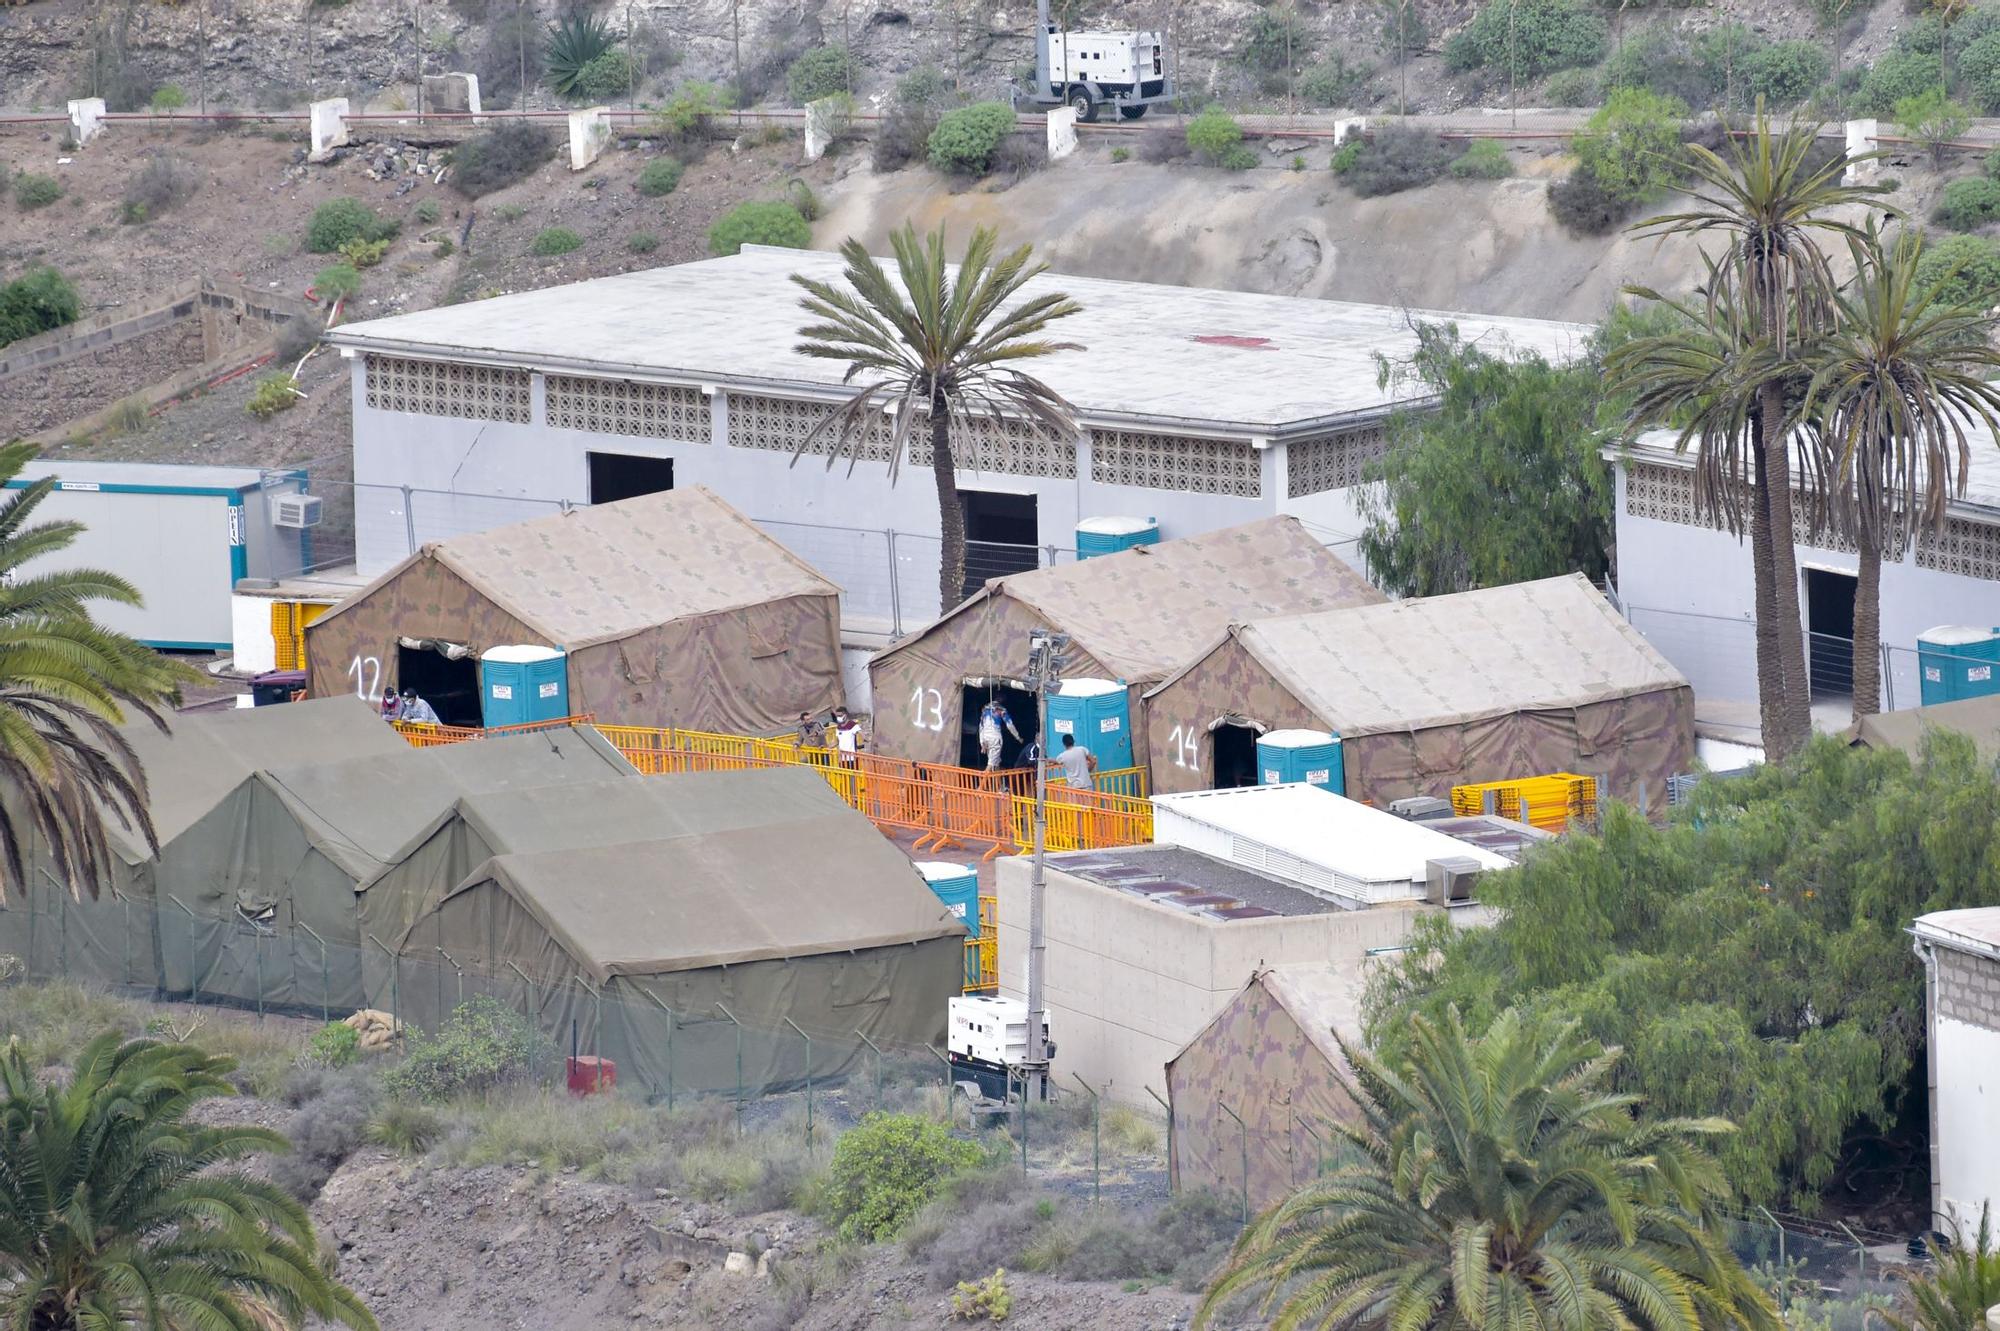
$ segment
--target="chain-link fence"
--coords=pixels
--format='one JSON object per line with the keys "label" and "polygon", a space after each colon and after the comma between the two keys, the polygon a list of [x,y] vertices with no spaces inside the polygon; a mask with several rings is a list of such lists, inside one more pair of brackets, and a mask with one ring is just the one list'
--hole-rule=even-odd
{"label": "chain-link fence", "polygon": [[[321,480],[308,473],[306,484],[322,501],[320,521],[306,533],[299,569],[277,568],[268,576],[290,579],[351,565],[371,576],[428,543],[556,513],[572,506],[565,501]],[[897,531],[763,518],[752,515],[760,528],[843,590],[843,619],[898,635],[934,620],[945,610],[938,575],[943,545],[939,537]],[[968,540],[963,598],[990,578],[1076,560],[1074,548]]]}

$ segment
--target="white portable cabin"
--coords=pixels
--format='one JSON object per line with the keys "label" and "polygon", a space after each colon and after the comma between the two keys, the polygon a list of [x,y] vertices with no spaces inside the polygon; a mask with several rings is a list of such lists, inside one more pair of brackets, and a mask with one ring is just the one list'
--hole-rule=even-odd
{"label": "white portable cabin", "polygon": [[1342,906],[1357,907],[1425,898],[1433,862],[1467,859],[1481,871],[1510,867],[1511,861],[1499,854],[1309,784],[1295,783],[1153,796],[1155,842],[1187,848],[1292,883]]}
{"label": "white portable cabin", "polygon": [[30,562],[23,570],[25,577],[67,568],[96,568],[119,575],[140,591],[142,606],[95,602],[91,612],[101,624],[161,650],[228,650],[233,642],[232,589],[240,578],[282,578],[310,565],[310,523],[317,500],[304,494],[306,476],[298,471],[269,472],[245,467],[70,461],[43,457],[31,463],[6,488],[18,491],[39,480],[55,477],[56,487],[34,514],[37,521],[65,520],[81,523],[84,529],[68,549]]}

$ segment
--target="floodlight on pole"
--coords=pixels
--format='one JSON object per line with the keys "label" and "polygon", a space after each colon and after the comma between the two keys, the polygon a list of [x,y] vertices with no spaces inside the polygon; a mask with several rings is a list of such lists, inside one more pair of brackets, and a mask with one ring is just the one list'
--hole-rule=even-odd
{"label": "floodlight on pole", "polygon": [[1046,938],[1044,865],[1045,861],[1048,751],[1048,693],[1060,685],[1065,659],[1061,653],[1070,645],[1070,636],[1039,627],[1030,631],[1027,681],[1036,699],[1037,720],[1036,741],[1041,750],[1035,763],[1033,841],[1030,891],[1026,1050],[1021,1069],[1024,1097],[1031,1101],[1045,1098],[1049,1063],[1046,1038],[1045,982]]}

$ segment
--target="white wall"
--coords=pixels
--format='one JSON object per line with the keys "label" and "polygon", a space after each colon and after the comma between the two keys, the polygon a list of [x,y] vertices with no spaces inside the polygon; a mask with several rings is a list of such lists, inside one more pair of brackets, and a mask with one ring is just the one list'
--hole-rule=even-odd
{"label": "white wall", "polygon": [[271,631],[272,598],[232,594],[230,601],[232,636],[232,660],[235,670],[245,673],[260,673],[276,670],[276,643]]}
{"label": "white wall", "polygon": [[1933,1024],[1938,1085],[1934,1122],[1938,1139],[1939,1209],[1944,1215],[1976,1228],[1981,1206],[1989,1202],[2000,1208],[2000,1032],[1939,1015]]}

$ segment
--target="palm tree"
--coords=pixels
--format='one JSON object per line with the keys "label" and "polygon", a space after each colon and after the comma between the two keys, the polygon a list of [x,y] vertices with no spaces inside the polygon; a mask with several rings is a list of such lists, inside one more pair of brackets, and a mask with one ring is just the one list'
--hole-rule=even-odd
{"label": "palm tree", "polygon": [[376,1323],[357,1297],[324,1271],[315,1234],[303,1207],[280,1187],[223,1166],[252,1154],[289,1148],[281,1134],[253,1126],[200,1126],[186,1120],[193,1104],[232,1091],[225,1077],[234,1063],[187,1045],[122,1039],[112,1032],[85,1048],[67,1085],[43,1084],[16,1042],[0,1058],[0,1297],[8,1326],[26,1331],[194,1331],[272,1331],[319,1318],[370,1331]]}
{"label": "palm tree", "polygon": [[[84,528],[74,521],[32,522],[35,511],[56,486],[55,478],[42,478],[10,492],[0,506],[0,782],[11,798],[0,801],[1,902],[7,890],[25,882],[25,840],[37,835],[57,876],[76,894],[95,891],[108,868],[106,813],[158,849],[146,800],[145,776],[130,744],[118,730],[128,707],[165,729],[163,709],[178,700],[179,685],[192,674],[122,634],[106,631],[89,618],[91,601],[137,606],[141,597],[128,582],[106,571],[75,568],[35,572],[30,563],[68,548]],[[0,447],[0,484],[11,483],[37,454],[33,446],[17,442]]]}
{"label": "palm tree", "polygon": [[1081,311],[1068,296],[1053,291],[1016,300],[1025,285],[1045,271],[1025,245],[996,258],[994,230],[976,229],[955,274],[947,264],[943,226],[923,238],[908,224],[891,237],[901,290],[859,241],[851,238],[839,249],[845,263],[844,286],[796,275],[792,279],[809,293],[800,303],[816,320],[800,330],[799,354],[848,362],[844,381],[861,385],[806,442],[830,430],[838,437],[834,453],[855,456],[878,427],[891,430],[890,474],[893,481],[911,433],[920,419],[927,420],[942,539],[940,574],[941,608],[947,610],[963,599],[965,574],[964,516],[957,484],[953,434],[983,421],[996,426],[1011,416],[1068,441],[1079,431],[1070,404],[1042,382],[1013,365],[1081,345],[1040,339],[1050,323]]}
{"label": "palm tree", "polygon": [[1956,305],[1939,294],[1953,273],[1926,287],[1915,280],[1923,246],[1920,234],[1906,230],[1886,249],[1871,227],[1865,238],[1850,242],[1857,274],[1836,298],[1837,315],[1810,358],[1814,370],[1806,409],[1818,417],[1830,463],[1852,521],[1859,556],[1852,638],[1853,714],[1857,720],[1880,709],[1880,576],[1884,549],[1901,549],[1919,519],[1934,529],[1942,528],[1948,498],[1965,490],[1969,460],[1967,425],[1975,421],[2000,438],[2000,389],[1987,379],[2000,369],[2000,355],[1987,340],[1993,321],[1982,312]]}
{"label": "palm tree", "polygon": [[1803,745],[1811,729],[1793,535],[1793,484],[1784,378],[1798,351],[1796,336],[1812,327],[1811,310],[1824,307],[1837,286],[1818,234],[1859,235],[1856,225],[1832,215],[1837,208],[1874,199],[1881,186],[1846,186],[1840,181],[1851,158],[1838,154],[1823,160],[1815,153],[1816,126],[1774,131],[1760,102],[1753,130],[1743,139],[1726,140],[1727,158],[1698,145],[1689,145],[1695,208],[1642,221],[1633,230],[1639,237],[1721,238],[1726,246],[1715,256],[1738,287],[1734,297],[1765,343],[1769,378],[1745,386],[1756,395],[1755,442],[1763,466],[1752,496],[1751,544],[1756,595],[1759,670],[1766,753],[1783,759]]}
{"label": "palm tree", "polygon": [[1342,1045],[1354,1073],[1349,1087],[1360,1121],[1330,1125],[1351,1149],[1351,1162],[1324,1174],[1248,1228],[1196,1314],[1198,1327],[1239,1294],[1260,1290],[1273,1326],[1422,1331],[1776,1331],[1777,1312],[1724,1246],[1714,1210],[1728,1189],[1699,1140],[1730,1129],[1720,1120],[1636,1122],[1633,1098],[1603,1089],[1616,1058],[1575,1027],[1507,1010],[1480,1039],[1469,1039],[1454,1008],[1441,1024],[1412,1018],[1406,1056],[1394,1065]]}
{"label": "palm tree", "polygon": [[1986,1325],[1988,1310],[2000,1304],[2000,1251],[1994,1247],[1989,1206],[1983,1206],[1975,1238],[1969,1243],[1962,1229],[1954,1226],[1951,1245],[1929,1273],[1910,1280],[1908,1288],[1909,1315],[1878,1311],[1872,1315],[1893,1331],[1966,1331]]}

